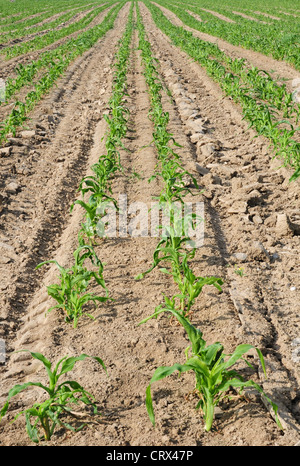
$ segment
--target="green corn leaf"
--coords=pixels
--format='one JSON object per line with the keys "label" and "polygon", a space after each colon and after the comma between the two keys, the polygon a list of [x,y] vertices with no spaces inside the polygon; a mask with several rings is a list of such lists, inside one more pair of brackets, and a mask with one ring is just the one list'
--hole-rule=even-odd
{"label": "green corn leaf", "polygon": [[242,358],[243,355],[251,349],[255,349],[256,350],[260,360],[261,361],[263,370],[266,376],[266,373],[264,361],[261,351],[253,346],[254,345],[246,344],[240,344],[242,345],[238,345],[234,352],[230,355],[229,359],[222,364],[220,365],[216,368],[216,372],[219,372],[229,368],[230,367],[235,364],[238,360]]}
{"label": "green corn leaf", "polygon": [[59,264],[56,260],[47,260],[49,261],[45,261],[39,264],[34,268],[37,269],[41,267],[46,264],[52,263],[56,264],[61,273],[64,273],[65,269],[61,266]]}
{"label": "green corn leaf", "polygon": [[39,443],[39,438],[38,431],[35,425],[31,425],[31,414],[30,412],[26,412],[25,416],[26,422],[26,430],[31,440],[35,443]]}
{"label": "green corn leaf", "polygon": [[290,178],[289,180],[290,182],[294,181],[300,177],[300,168],[298,168]]}
{"label": "green corn leaf", "polygon": [[151,384],[164,378],[170,375],[175,371],[179,371],[179,375],[180,374],[191,369],[188,366],[179,364],[174,365],[170,367],[164,366],[157,368],[152,377],[148,386],[146,390],[146,408],[150,419],[153,425],[154,427],[155,425],[155,419],[152,400],[151,391]]}
{"label": "green corn leaf", "polygon": [[38,360],[42,362],[47,372],[50,382],[52,383],[54,382],[54,378],[53,374],[51,370],[51,362],[42,354],[37,352],[33,352],[29,350],[22,349],[22,350],[15,351],[15,353],[22,352],[29,352],[33,358]]}
{"label": "green corn leaf", "polygon": [[15,396],[25,389],[30,386],[35,386],[39,387],[43,389],[51,396],[51,392],[48,387],[47,387],[40,383],[36,382],[37,383],[31,382],[27,382],[23,384],[18,384],[13,387],[13,388],[9,390],[7,400],[0,412],[0,420],[6,413],[9,406],[9,402],[11,398]]}
{"label": "green corn leaf", "polygon": [[74,366],[77,361],[79,361],[83,360],[87,358],[91,358],[97,361],[103,368],[106,372],[106,367],[103,361],[98,357],[91,356],[84,354],[79,355],[81,356],[67,358],[62,364],[60,374],[59,372],[59,377],[65,373],[68,372],[73,369]]}

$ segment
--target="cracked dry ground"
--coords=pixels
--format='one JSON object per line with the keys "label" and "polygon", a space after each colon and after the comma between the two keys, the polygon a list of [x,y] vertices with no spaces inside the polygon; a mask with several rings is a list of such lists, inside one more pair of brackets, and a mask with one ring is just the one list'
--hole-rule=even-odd
{"label": "cracked dry ground", "polygon": [[[127,20],[129,8],[127,3],[119,14],[114,28],[88,52],[75,62],[57,86],[34,111],[28,127],[36,132],[31,139],[17,138],[8,157],[1,158],[1,187],[6,192],[2,204],[0,238],[0,300],[1,338],[6,341],[7,359],[1,366],[0,400],[2,405],[9,389],[17,383],[28,381],[45,381],[44,368],[25,353],[10,354],[14,350],[27,349],[40,352],[53,362],[66,355],[90,354],[101,357],[107,366],[109,377],[91,361],[74,367],[71,376],[95,396],[102,416],[88,420],[87,428],[77,433],[71,433],[59,428],[48,445],[98,445],[251,446],[296,445],[299,441],[300,400],[299,395],[299,259],[299,183],[288,184],[289,172],[274,165],[266,140],[254,136],[242,119],[239,108],[226,98],[200,67],[172,45],[153,23],[150,13],[142,3],[140,8],[153,53],[159,60],[159,73],[172,97],[165,93],[163,99],[164,109],[170,113],[170,130],[181,147],[178,151],[186,167],[194,173],[203,191],[193,193],[205,207],[205,238],[193,261],[193,268],[198,275],[215,275],[224,279],[223,294],[209,287],[204,289],[195,306],[192,323],[201,329],[208,344],[220,340],[228,354],[240,343],[250,343],[260,348],[265,356],[268,379],[263,378],[254,352],[247,357],[254,367],[254,371],[239,362],[241,373],[259,383],[278,406],[284,432],[280,431],[257,392],[247,391],[243,397],[234,396],[218,405],[213,431],[205,433],[200,413],[195,409],[197,401],[193,394],[194,376],[189,372],[163,380],[152,387],[157,425],[153,430],[145,408],[145,390],[156,367],[184,361],[184,351],[188,344],[185,332],[165,317],[137,326],[162,300],[162,295],[176,291],[169,278],[157,270],[140,282],[133,278],[150,265],[158,238],[144,237],[109,238],[101,241],[95,249],[105,265],[105,279],[114,301],[97,307],[93,313],[95,320],[81,319],[76,330],[65,323],[60,312],[45,313],[53,303],[45,287],[56,280],[57,273],[55,267],[37,270],[33,269],[40,261],[55,258],[64,266],[70,263],[83,217],[82,209],[77,205],[71,215],[70,207],[77,195],[78,183],[105,149],[106,122],[103,118],[111,92],[113,73],[111,65]],[[148,117],[149,100],[135,31],[128,77],[128,106],[130,110],[130,130],[121,155],[124,172],[113,181],[114,198],[126,193],[129,203],[140,201],[149,205],[161,187],[158,181],[148,182],[157,162],[157,154],[152,143],[152,124]],[[24,428],[23,418],[9,424],[16,413],[38,399],[40,392],[32,388],[14,400],[0,427],[0,445],[31,445]],[[196,140],[193,130],[197,123],[203,130]]]}

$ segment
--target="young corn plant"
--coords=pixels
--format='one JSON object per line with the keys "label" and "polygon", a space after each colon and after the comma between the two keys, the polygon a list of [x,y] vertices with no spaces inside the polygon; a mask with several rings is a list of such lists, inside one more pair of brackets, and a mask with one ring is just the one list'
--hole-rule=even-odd
{"label": "young corn plant", "polygon": [[154,373],[146,390],[146,408],[151,422],[155,427],[155,419],[151,391],[151,387],[153,383],[171,375],[177,370],[179,374],[189,371],[194,372],[196,382],[195,385],[195,392],[199,398],[196,408],[202,410],[205,426],[205,431],[209,432],[213,427],[215,407],[225,398],[228,398],[228,391],[231,387],[241,393],[245,387],[251,387],[257,390],[271,406],[274,412],[276,423],[281,430],[282,426],[278,417],[278,407],[265,393],[262,387],[252,380],[244,380],[240,373],[232,368],[241,358],[249,367],[253,368],[251,364],[242,356],[251,349],[255,349],[259,358],[263,371],[266,377],[266,370],[263,356],[260,350],[249,344],[244,344],[238,345],[232,354],[225,354],[223,345],[218,342],[208,345],[204,339],[201,331],[193,326],[186,318],[176,311],[170,302],[167,306],[157,310],[154,315],[142,320],[139,325],[163,312],[169,312],[176,318],[185,329],[190,340],[191,344],[185,351],[186,360],[183,364],[177,363],[172,366],[164,366],[158,367]]}
{"label": "young corn plant", "polygon": [[71,207],[71,212],[73,209],[75,204],[78,204],[86,210],[86,220],[82,225],[80,233],[82,240],[87,237],[91,245],[97,235],[99,237],[101,232],[99,230],[102,224],[102,219],[106,214],[108,209],[112,207],[118,211],[117,201],[110,195],[105,192],[109,191],[110,194],[110,187],[107,188],[108,184],[107,172],[103,164],[97,163],[90,168],[94,171],[95,175],[86,176],[81,181],[78,189],[84,198],[86,193],[92,193],[86,203],[84,200],[76,200]]}
{"label": "young corn plant", "polygon": [[11,399],[27,388],[32,386],[41,388],[48,396],[44,401],[35,403],[30,407],[18,413],[13,420],[12,423],[21,415],[25,415],[26,426],[26,430],[30,438],[34,443],[38,443],[42,440],[49,441],[53,434],[56,427],[61,426],[76,432],[85,427],[86,423],[81,424],[77,427],[73,427],[69,422],[64,420],[65,417],[79,417],[73,411],[72,407],[82,403],[87,406],[93,408],[93,413],[98,414],[95,398],[81,386],[78,382],[71,380],[60,382],[61,377],[65,374],[71,371],[76,363],[87,358],[91,358],[101,365],[106,373],[106,368],[104,362],[99,357],[89,356],[86,353],[76,357],[70,357],[66,356],[59,360],[52,370],[52,363],[41,353],[29,351],[33,358],[39,360],[43,364],[48,376],[48,385],[38,382],[27,382],[22,384],[18,384],[9,390],[7,400],[0,412],[0,421],[7,413]]}
{"label": "young corn plant", "polygon": [[[110,299],[103,275],[103,265],[91,245],[80,245],[73,254],[75,259],[73,267],[68,268],[64,268],[55,260],[49,260],[38,264],[37,269],[46,264],[54,263],[60,271],[60,283],[47,286],[47,293],[58,303],[47,311],[49,312],[54,309],[62,309],[65,313],[65,321],[68,323],[73,323],[73,327],[76,329],[80,316],[85,315],[93,319],[92,315],[84,311],[83,307],[89,302],[105,302]],[[87,290],[92,279],[105,290],[105,296],[98,296],[92,293]],[[88,258],[99,270],[93,271],[88,270],[84,263]]]}
{"label": "young corn plant", "polygon": [[172,299],[172,303],[178,302],[177,309],[182,315],[187,317],[191,313],[191,309],[194,304],[196,299],[200,294],[205,285],[211,285],[218,289],[218,291],[222,292],[221,286],[223,282],[219,277],[206,277],[196,276],[189,265],[188,260],[192,259],[195,255],[197,248],[189,248],[185,245],[190,242],[190,236],[178,236],[178,228],[175,221],[175,225],[171,223],[169,228],[163,227],[167,231],[158,244],[153,255],[153,263],[149,269],[135,277],[138,280],[143,278],[156,267],[162,272],[173,277],[173,282],[177,284],[179,291]]}

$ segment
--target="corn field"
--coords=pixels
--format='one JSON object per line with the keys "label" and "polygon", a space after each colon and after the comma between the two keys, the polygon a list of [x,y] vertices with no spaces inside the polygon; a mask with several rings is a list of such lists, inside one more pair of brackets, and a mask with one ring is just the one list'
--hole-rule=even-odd
{"label": "corn field", "polygon": [[291,1],[199,0],[127,0],[0,1],[0,438],[0,446],[32,446],[173,447],[224,446],[292,446],[300,444],[300,331],[299,308],[300,271],[299,252],[300,224],[299,191],[300,169],[300,4]]}

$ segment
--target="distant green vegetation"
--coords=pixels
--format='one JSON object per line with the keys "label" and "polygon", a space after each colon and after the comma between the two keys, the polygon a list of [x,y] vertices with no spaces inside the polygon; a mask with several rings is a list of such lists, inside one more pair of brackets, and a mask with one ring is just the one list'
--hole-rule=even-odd
{"label": "distant green vegetation", "polygon": [[[278,3],[277,9],[270,2],[251,2],[251,11],[249,8],[249,3],[244,0],[229,2],[214,1],[188,0],[158,0],[157,3],[169,9],[177,15],[184,23],[200,31],[223,39],[233,44],[257,51],[264,54],[269,55],[276,59],[287,61],[300,71],[300,6],[296,17],[282,13],[284,11],[292,13],[296,11],[295,2],[288,2]],[[209,12],[202,10],[207,9],[221,14],[235,22],[228,22],[218,18]],[[234,14],[233,11],[241,12],[257,19],[258,21],[247,19],[237,14]],[[262,12],[282,19],[278,20],[254,12]],[[188,13],[187,10],[200,16],[201,22]]]}
{"label": "distant green vegetation", "polygon": [[63,27],[64,23],[75,17],[78,13],[90,10],[91,8],[95,8],[95,5],[91,5],[84,7],[76,5],[66,12],[60,9],[47,12],[41,15],[35,16],[30,19],[25,19],[15,24],[8,24],[0,27],[1,36],[0,37],[0,42],[2,46],[9,42],[19,38],[25,39],[28,35],[35,34],[53,29],[59,26]]}
{"label": "distant green vegetation", "polygon": [[[52,0],[54,1],[46,0],[15,0],[11,2],[7,0],[0,0],[0,31],[2,30],[2,26],[9,24],[15,26],[21,21],[29,25],[42,20],[60,11],[65,11],[77,7],[83,8],[88,5],[97,4],[105,2],[90,1],[88,0]],[[25,19],[34,15],[39,15],[29,20]]]}
{"label": "distant green vegetation", "polygon": [[[245,64],[245,59],[233,59],[224,52],[215,44],[198,38],[189,31],[170,22],[158,6],[151,2],[144,0],[145,4],[150,11],[156,24],[172,41],[176,45],[204,67],[209,75],[217,82],[225,93],[233,98],[241,107],[244,119],[249,122],[249,126],[255,129],[257,133],[269,139],[276,156],[280,157],[284,165],[291,167],[294,171],[291,180],[300,177],[300,149],[298,124],[300,119],[300,106],[293,101],[292,94],[288,92],[284,83],[277,84],[268,73]],[[182,9],[172,7],[169,1],[159,3],[166,5],[182,19],[191,25],[187,17],[193,18]],[[231,27],[232,23],[225,23]]]}
{"label": "distant green vegetation", "polygon": [[105,9],[108,7],[107,3],[100,6],[85,14],[85,16],[79,20],[74,22],[69,25],[65,27],[53,30],[52,29],[44,35],[39,35],[30,40],[26,40],[20,44],[17,44],[10,47],[5,48],[1,51],[7,56],[5,57],[9,59],[13,57],[28,53],[32,51],[41,49],[71,34],[89,26],[93,19]]}
{"label": "distant green vegetation", "polygon": [[[18,77],[14,80],[8,80],[6,92],[6,102],[19,90],[30,82],[40,69],[46,71],[41,75],[39,75],[37,80],[34,84],[34,89],[30,90],[22,101],[16,99],[13,108],[8,116],[4,121],[0,122],[0,143],[4,142],[9,134],[15,135],[18,128],[25,124],[29,113],[53,86],[57,80],[66,70],[70,63],[94,45],[98,39],[105,35],[108,30],[113,28],[115,20],[120,9],[124,6],[124,2],[118,2],[107,14],[104,19],[100,24],[81,33],[75,38],[67,40],[61,47],[48,51],[40,56],[37,61],[33,61],[25,67],[21,63],[16,69]],[[103,11],[106,6],[102,6]]]}

